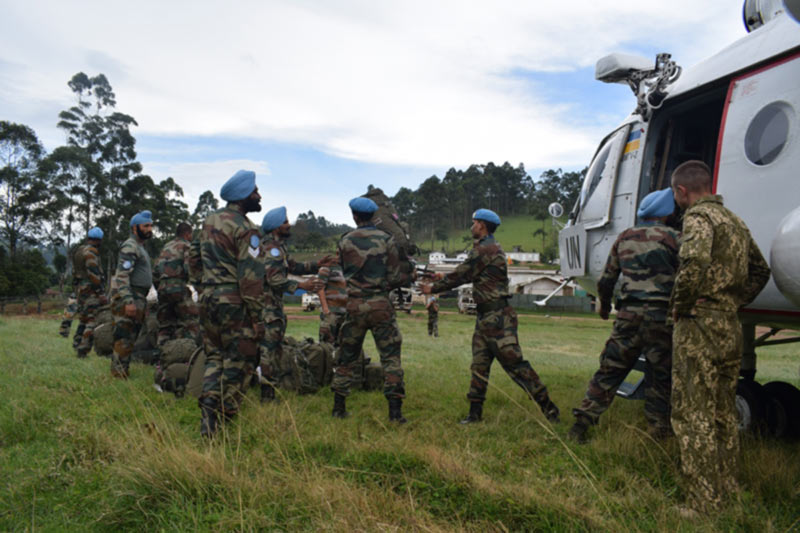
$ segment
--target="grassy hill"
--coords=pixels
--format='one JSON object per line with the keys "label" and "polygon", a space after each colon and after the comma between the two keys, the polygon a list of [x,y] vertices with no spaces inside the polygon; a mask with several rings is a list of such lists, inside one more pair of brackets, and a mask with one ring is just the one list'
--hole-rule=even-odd
{"label": "grassy hill", "polygon": [[[554,226],[551,219],[539,220],[531,216],[520,215],[514,216],[502,217],[502,223],[495,235],[505,251],[510,252],[518,245],[523,252],[537,252],[542,253],[545,249],[557,250],[557,239],[558,227]],[[444,250],[450,255],[460,252],[471,247],[472,244],[468,227],[449,232],[447,241],[424,239],[417,243],[423,251]],[[533,235],[538,229],[544,229],[546,233],[544,241],[541,234]]]}
{"label": "grassy hill", "polygon": [[[438,340],[427,337],[424,312],[399,317],[408,395],[403,409],[410,422],[401,428],[388,424],[386,402],[380,392],[355,392],[348,401],[349,420],[331,419],[332,393],[327,389],[305,397],[282,392],[278,404],[260,405],[256,389],[249,393],[239,417],[212,444],[200,438],[197,401],[154,392],[152,368],[133,363],[130,381],[110,379],[108,359],[93,356],[79,361],[72,352],[69,340],[57,336],[59,318],[0,317],[0,523],[0,531],[423,531],[427,532],[576,531],[750,531],[764,533],[795,530],[800,512],[800,451],[797,444],[745,438],[740,479],[744,490],[722,514],[687,523],[675,511],[681,500],[676,442],[655,442],[647,436],[641,402],[617,400],[592,433],[591,443],[579,446],[564,440],[571,422],[570,408],[579,404],[611,325],[596,318],[520,315],[520,338],[523,349],[562,410],[562,423],[552,426],[495,363],[482,423],[464,427],[456,422],[465,414],[473,318],[455,314],[441,314]],[[782,345],[759,349],[759,379],[798,382],[796,348]],[[316,336],[316,314],[289,319],[288,334]],[[375,359],[375,347],[368,335],[365,350]]]}

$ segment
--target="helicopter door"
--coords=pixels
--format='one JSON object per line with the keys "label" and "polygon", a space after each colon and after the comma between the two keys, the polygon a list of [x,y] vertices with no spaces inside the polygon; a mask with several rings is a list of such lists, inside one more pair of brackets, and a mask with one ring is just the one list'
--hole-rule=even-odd
{"label": "helicopter door", "polygon": [[[726,205],[747,223],[756,242],[767,257],[782,218],[800,204],[797,175],[800,164],[799,124],[800,100],[800,53],[733,80],[728,89],[727,106],[723,115],[723,126],[714,177],[714,188],[716,193],[723,195]],[[758,299],[765,297],[773,291],[777,297],[777,289],[772,281]]]}

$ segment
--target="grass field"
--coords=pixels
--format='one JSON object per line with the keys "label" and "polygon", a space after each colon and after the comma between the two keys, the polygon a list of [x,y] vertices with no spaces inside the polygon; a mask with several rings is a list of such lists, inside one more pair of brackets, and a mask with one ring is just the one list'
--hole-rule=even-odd
{"label": "grass field", "polygon": [[[438,340],[427,338],[425,314],[400,315],[408,397],[403,410],[410,422],[401,428],[388,424],[386,402],[379,392],[355,393],[348,400],[349,420],[331,419],[332,394],[327,390],[306,397],[283,393],[278,404],[260,405],[253,389],[238,419],[229,425],[218,442],[208,443],[199,437],[199,412],[194,399],[156,393],[152,387],[153,368],[133,364],[130,381],[111,380],[106,358],[75,359],[68,340],[57,336],[58,318],[0,317],[0,530],[5,531],[585,531],[730,531],[782,532],[800,530],[800,445],[745,437],[741,481],[744,491],[722,515],[684,522],[675,513],[682,496],[678,485],[675,441],[658,444],[647,437],[641,402],[617,400],[594,432],[590,444],[579,446],[564,440],[572,420],[568,410],[580,401],[611,323],[588,317],[526,315],[519,318],[522,348],[562,409],[562,423],[551,427],[515,384],[495,364],[482,423],[464,427],[456,423],[466,412],[472,316],[441,314]],[[800,385],[796,344],[766,348],[759,353],[759,381],[784,380]],[[289,322],[289,335],[316,337],[317,321],[309,314]],[[374,358],[375,348],[368,335],[366,349]]]}

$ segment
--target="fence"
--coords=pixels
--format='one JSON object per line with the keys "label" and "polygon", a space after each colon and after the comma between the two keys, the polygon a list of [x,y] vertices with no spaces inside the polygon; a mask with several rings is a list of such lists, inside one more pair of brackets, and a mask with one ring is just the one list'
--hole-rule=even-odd
{"label": "fence", "polygon": [[39,314],[48,309],[63,309],[66,304],[66,299],[61,295],[45,295],[41,296],[15,297],[0,297],[0,314]]}

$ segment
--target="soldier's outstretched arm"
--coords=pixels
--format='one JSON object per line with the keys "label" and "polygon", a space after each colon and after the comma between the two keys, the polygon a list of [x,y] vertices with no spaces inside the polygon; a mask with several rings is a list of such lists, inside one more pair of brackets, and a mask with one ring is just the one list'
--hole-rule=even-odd
{"label": "soldier's outstretched arm", "polygon": [[490,258],[479,253],[478,248],[473,248],[466,259],[454,270],[432,284],[431,291],[437,293],[445,291],[473,281],[481,271],[485,269],[489,262]]}

